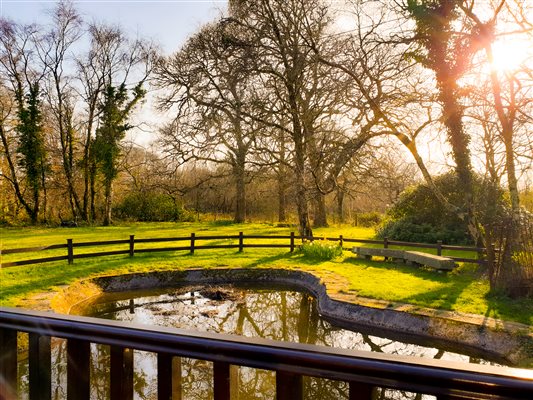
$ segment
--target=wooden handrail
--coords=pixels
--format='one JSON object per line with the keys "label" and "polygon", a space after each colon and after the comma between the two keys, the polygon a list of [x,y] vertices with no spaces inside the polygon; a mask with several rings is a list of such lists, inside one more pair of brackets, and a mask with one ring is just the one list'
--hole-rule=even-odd
{"label": "wooden handrail", "polygon": [[[197,332],[173,328],[148,326],[86,317],[72,316],[10,308],[0,308],[0,345],[2,352],[0,359],[0,374],[5,385],[0,385],[0,398],[9,398],[6,394],[17,390],[17,332],[25,332],[30,334],[30,370],[29,381],[30,391],[39,384],[39,395],[32,398],[50,399],[50,338],[54,337],[67,339],[68,399],[89,399],[88,381],[86,372],[90,361],[90,343],[111,345],[111,398],[128,399],[131,393],[132,348],[158,354],[158,387],[161,393],[168,394],[172,381],[171,357],[187,357],[214,362],[215,400],[230,399],[229,383],[234,375],[230,374],[230,366],[243,366],[276,371],[278,384],[301,382],[301,376],[312,376],[349,382],[350,391],[357,391],[358,397],[350,392],[350,398],[370,400],[373,388],[379,387],[432,395],[448,399],[502,399],[529,400],[533,398],[533,375],[530,370],[462,363],[325,347],[222,334]],[[278,387],[277,393],[280,399],[301,400],[301,390],[293,387]]]}

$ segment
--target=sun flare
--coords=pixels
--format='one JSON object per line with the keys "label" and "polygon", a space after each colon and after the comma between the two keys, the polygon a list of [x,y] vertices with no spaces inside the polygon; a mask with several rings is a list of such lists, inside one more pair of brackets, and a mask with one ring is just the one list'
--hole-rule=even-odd
{"label": "sun flare", "polygon": [[494,43],[492,48],[493,54],[492,68],[497,71],[504,72],[509,72],[514,71],[520,68],[528,58],[531,58],[532,54],[532,47],[530,42],[519,40],[499,40]]}

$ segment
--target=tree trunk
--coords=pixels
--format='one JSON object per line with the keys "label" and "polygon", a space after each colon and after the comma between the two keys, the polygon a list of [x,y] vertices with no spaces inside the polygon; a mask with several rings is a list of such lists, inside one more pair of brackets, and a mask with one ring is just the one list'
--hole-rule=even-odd
{"label": "tree trunk", "polygon": [[287,219],[286,215],[287,201],[287,192],[286,194],[287,188],[285,175],[282,171],[278,175],[278,222],[285,222]]}
{"label": "tree trunk", "polygon": [[344,209],[344,202],[345,194],[343,190],[339,188],[338,187],[336,196],[337,204],[337,215],[339,223],[343,223],[345,222]]}
{"label": "tree trunk", "polygon": [[235,188],[236,190],[236,203],[234,221],[236,223],[244,223],[246,218],[246,191],[245,178],[244,163],[238,160],[236,165],[234,165]]}
{"label": "tree trunk", "polygon": [[88,191],[90,211],[89,210],[88,220],[93,222],[96,218],[95,198],[96,194],[96,165],[92,162],[90,166],[89,177],[89,186]]}
{"label": "tree trunk", "polygon": [[113,190],[113,186],[112,181],[107,181],[105,184],[105,207],[103,223],[104,226],[108,226],[112,224],[112,206]]}
{"label": "tree trunk", "polygon": [[295,158],[296,168],[295,175],[296,197],[297,213],[298,211],[299,230],[300,236],[305,238],[313,236],[309,215],[309,210],[307,198],[307,190],[305,182],[305,157],[302,144],[296,141],[295,142]]}
{"label": "tree trunk", "polygon": [[328,227],[326,206],[325,201],[325,195],[321,193],[318,193],[315,198],[315,213],[313,223],[313,227]]}

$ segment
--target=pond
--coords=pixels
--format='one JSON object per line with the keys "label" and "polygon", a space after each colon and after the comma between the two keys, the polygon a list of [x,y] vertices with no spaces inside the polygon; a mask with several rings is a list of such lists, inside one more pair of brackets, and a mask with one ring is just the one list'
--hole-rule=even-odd
{"label": "pond", "polygon": [[[109,319],[203,331],[216,332],[342,348],[494,365],[494,361],[471,354],[460,354],[438,348],[394,340],[383,336],[378,332],[373,334],[343,329],[319,317],[315,298],[304,292],[284,290],[268,290],[221,286],[217,287],[185,287],[171,290],[104,295],[84,310],[84,314]],[[181,358],[176,365],[182,376],[179,389],[182,399],[212,399],[212,364],[206,361]],[[275,374],[269,371],[241,367],[235,372],[238,376],[237,390],[239,400],[275,398]],[[136,399],[155,399],[157,394],[156,369],[157,360],[154,354],[136,351],[134,357],[134,387]],[[91,399],[109,399],[109,346],[92,345],[91,368]],[[304,393],[306,399],[347,399],[347,383],[304,377]],[[65,347],[59,340],[53,351],[53,399],[66,398],[66,370]],[[380,390],[377,397],[383,399],[433,399],[433,397],[388,390]],[[25,364],[21,365],[22,389],[26,386],[27,374]]]}

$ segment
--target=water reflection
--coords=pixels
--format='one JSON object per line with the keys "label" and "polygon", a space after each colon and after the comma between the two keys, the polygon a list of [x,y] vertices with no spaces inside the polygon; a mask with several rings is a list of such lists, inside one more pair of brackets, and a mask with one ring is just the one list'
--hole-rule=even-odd
{"label": "water reflection", "polygon": [[[317,311],[316,300],[308,294],[290,291],[253,290],[219,288],[182,288],[169,293],[153,293],[134,298],[123,298],[102,297],[99,302],[86,309],[85,314],[109,319],[211,332],[229,333],[247,336],[393,354],[481,363],[491,363],[485,360],[434,348],[404,343],[381,337],[338,328],[321,318]],[[213,371],[212,364],[202,360],[180,358],[175,361],[175,373],[183,378],[174,386],[175,398],[184,399],[209,399],[213,397],[212,389]],[[238,377],[235,389],[240,400],[275,398],[275,376],[273,372],[242,367],[234,370]],[[136,351],[134,357],[134,395],[136,399],[157,399],[156,367],[157,359],[155,354]],[[92,345],[91,368],[91,399],[109,399],[109,369],[110,351],[108,346]],[[323,379],[304,378],[305,399],[347,399],[347,383]],[[53,399],[66,399],[66,369],[65,346],[60,343],[53,348]],[[434,397],[388,390],[380,390],[376,394],[377,399],[429,399]],[[27,386],[26,365],[21,363],[21,387]]]}

